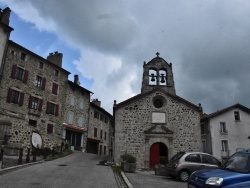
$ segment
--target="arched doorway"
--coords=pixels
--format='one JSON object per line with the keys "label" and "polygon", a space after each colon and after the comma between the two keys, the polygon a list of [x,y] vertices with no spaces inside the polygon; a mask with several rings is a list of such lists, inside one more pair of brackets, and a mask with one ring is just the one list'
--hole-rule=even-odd
{"label": "arched doorway", "polygon": [[164,143],[158,142],[154,143],[150,148],[150,168],[152,168],[157,164],[161,163],[162,164],[166,164],[168,161],[168,150],[167,146]]}

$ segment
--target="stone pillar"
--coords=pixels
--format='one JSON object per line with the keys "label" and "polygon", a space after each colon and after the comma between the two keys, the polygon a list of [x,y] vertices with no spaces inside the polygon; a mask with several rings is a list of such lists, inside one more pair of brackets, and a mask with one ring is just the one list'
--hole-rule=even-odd
{"label": "stone pillar", "polygon": [[144,166],[145,168],[149,168],[149,156],[150,158],[149,154],[150,156],[149,152],[150,148],[149,147],[149,138],[145,138],[145,147],[144,162]]}

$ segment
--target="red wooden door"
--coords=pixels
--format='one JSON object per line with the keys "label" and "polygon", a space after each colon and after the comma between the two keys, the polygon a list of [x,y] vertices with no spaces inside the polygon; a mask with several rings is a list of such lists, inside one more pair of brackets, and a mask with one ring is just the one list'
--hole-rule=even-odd
{"label": "red wooden door", "polygon": [[159,143],[155,143],[151,146],[150,151],[150,168],[153,168],[155,165],[160,163],[159,148],[160,150]]}

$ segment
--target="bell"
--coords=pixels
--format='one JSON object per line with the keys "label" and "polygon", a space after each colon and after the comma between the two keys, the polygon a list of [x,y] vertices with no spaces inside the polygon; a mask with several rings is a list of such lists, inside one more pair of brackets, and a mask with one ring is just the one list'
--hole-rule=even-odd
{"label": "bell", "polygon": [[154,74],[152,72],[151,77],[152,77],[151,80],[152,82],[156,81]]}
{"label": "bell", "polygon": [[161,74],[161,78],[160,82],[163,83],[165,83],[164,74]]}

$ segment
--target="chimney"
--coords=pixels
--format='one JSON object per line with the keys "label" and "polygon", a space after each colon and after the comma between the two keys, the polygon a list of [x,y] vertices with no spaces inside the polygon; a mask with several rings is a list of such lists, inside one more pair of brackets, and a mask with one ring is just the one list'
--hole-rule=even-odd
{"label": "chimney", "polygon": [[63,54],[62,53],[58,53],[57,51],[53,53],[49,53],[49,56],[47,56],[47,60],[56,65],[60,67],[62,67],[62,62]]}
{"label": "chimney", "polygon": [[5,24],[8,25],[9,25],[9,20],[11,11],[9,7],[7,7],[2,11],[0,8],[0,22]]}
{"label": "chimney", "polygon": [[100,107],[101,105],[101,101],[100,101],[97,99],[93,99],[92,103],[93,103],[98,106]]}
{"label": "chimney", "polygon": [[79,79],[78,75],[74,75],[74,83],[78,85],[80,85]]}

